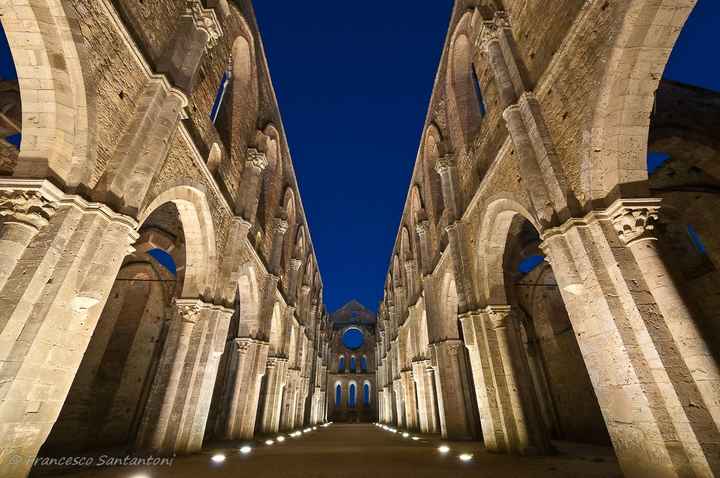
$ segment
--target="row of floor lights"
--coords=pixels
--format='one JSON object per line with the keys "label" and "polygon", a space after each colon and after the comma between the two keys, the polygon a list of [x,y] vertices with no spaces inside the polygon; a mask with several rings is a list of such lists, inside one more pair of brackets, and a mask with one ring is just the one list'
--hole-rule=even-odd
{"label": "row of floor lights", "polygon": [[[471,462],[475,456],[469,453],[463,453],[458,455],[458,459],[464,463]],[[396,429],[380,423],[375,423],[375,426],[391,433],[396,434],[401,433]],[[437,450],[440,454],[445,455],[449,454],[451,452],[451,448],[446,445],[440,445]],[[414,441],[419,441],[421,437],[413,436],[407,432],[402,432],[401,436],[406,439],[410,438]]]}
{"label": "row of floor lights", "polygon": [[[318,430],[318,426],[313,426],[302,430],[298,430],[287,435],[292,438],[297,438],[305,434]],[[216,465],[222,465],[227,459],[227,455],[220,453],[211,456],[211,462]],[[271,446],[277,443],[284,443],[287,439],[284,435],[280,435],[273,439],[269,439],[264,442],[266,446]],[[244,445],[239,449],[239,453],[243,455],[248,455],[253,452],[253,447],[249,445]],[[147,475],[136,475],[130,478],[151,478]],[[331,422],[320,425],[325,428],[330,426],[332,422]]]}

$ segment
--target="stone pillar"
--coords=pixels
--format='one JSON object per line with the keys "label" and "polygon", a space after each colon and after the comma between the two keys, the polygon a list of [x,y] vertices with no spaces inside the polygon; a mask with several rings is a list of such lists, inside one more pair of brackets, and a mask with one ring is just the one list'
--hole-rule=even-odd
{"label": "stone pillar", "polygon": [[[0,226],[0,261],[3,265],[3,285],[0,291],[0,430],[0,475],[6,477],[23,477],[29,472],[29,464],[49,434],[66,398],[124,258],[137,238],[137,223],[131,218],[115,213],[103,204],[91,203],[78,196],[65,194],[45,180],[25,180],[7,178],[0,180],[1,212],[4,220],[15,221],[37,213],[48,222],[36,232],[19,225]],[[23,464],[13,465],[7,459],[11,456],[23,457]],[[17,206],[16,214],[9,213],[13,203]]]}
{"label": "stone pillar", "polygon": [[283,393],[280,430],[285,431],[292,431],[295,427],[296,409],[300,383],[300,369],[290,369],[288,372],[288,376]]}
{"label": "stone pillar", "polygon": [[[711,401],[707,385],[716,383],[714,367],[703,371],[703,379],[698,374],[698,363],[708,363],[704,343],[679,307],[668,318],[664,314],[669,304],[659,305],[668,298],[656,298],[666,292],[669,285],[660,286],[663,272],[652,258],[644,264],[647,252],[633,251],[633,242],[634,234],[651,224],[652,200],[620,200],[605,211],[595,211],[544,233],[542,246],[553,268],[617,455],[625,477],[702,477],[718,475],[718,445],[717,398]],[[653,255],[654,247],[647,250]]]}
{"label": "stone pillar", "polygon": [[11,274],[15,269],[18,261],[31,241],[41,229],[49,224],[49,220],[54,213],[57,206],[50,201],[38,190],[25,191],[21,190],[0,190],[0,292]]}
{"label": "stone pillar", "polygon": [[443,196],[446,207],[450,212],[452,221],[457,220],[460,216],[460,211],[461,203],[459,195],[459,190],[457,189],[455,180],[456,170],[455,157],[451,154],[447,154],[440,157],[435,164],[435,169],[440,177]]}
{"label": "stone pillar", "polygon": [[401,378],[393,379],[392,386],[394,400],[396,421],[396,425],[401,428],[406,427],[406,418],[403,399],[403,391]]}
{"label": "stone pillar", "polygon": [[431,364],[430,360],[422,360],[413,363],[413,372],[415,383],[417,388],[417,392],[419,419],[419,425],[421,433],[427,433],[431,434],[438,433],[437,421],[437,417],[435,405],[437,398],[435,394],[433,380],[434,373]]}
{"label": "stone pillar", "polygon": [[253,438],[259,402],[260,387],[262,378],[265,375],[269,343],[249,338],[235,339],[236,346],[237,365],[227,420],[225,438],[231,440],[248,440]]}
{"label": "stone pillar", "polygon": [[263,173],[269,164],[265,154],[253,148],[247,149],[247,158],[243,174],[243,188],[241,201],[242,205],[242,215],[249,223],[254,224],[256,219],[257,209],[258,209]]}
{"label": "stone pillar", "polygon": [[279,432],[283,391],[286,384],[288,359],[280,357],[269,357],[267,361],[266,380],[266,391],[262,417],[261,428],[262,433],[269,434],[273,434]]}
{"label": "stone pillar", "polygon": [[295,259],[291,259],[289,262],[288,278],[287,289],[287,295],[289,299],[292,304],[296,304],[298,276],[303,264],[302,260]]}
{"label": "stone pillar", "polygon": [[187,93],[192,93],[196,73],[206,48],[212,48],[223,33],[214,9],[205,9],[200,0],[186,0],[186,6],[185,11],[181,16],[174,36],[166,49],[158,68],[160,72],[168,74],[175,85]]}
{"label": "stone pillar", "polygon": [[287,221],[283,219],[278,218],[274,220],[273,229],[273,234],[272,251],[270,265],[271,271],[279,277],[280,276],[280,272],[282,257],[282,250],[284,242],[284,238],[289,228],[289,225]]}
{"label": "stone pillar", "polygon": [[452,440],[471,440],[479,436],[479,431],[476,424],[476,413],[472,399],[472,388],[469,380],[470,374],[464,347],[461,341],[457,339],[450,339],[431,345],[433,356],[433,362],[438,399],[442,438]]}
{"label": "stone pillar", "polygon": [[414,260],[406,260],[404,265],[406,273],[409,302],[414,303],[416,299],[417,288],[416,287],[416,278],[417,268],[416,264]]}
{"label": "stone pillar", "polygon": [[401,372],[401,380],[403,396],[403,401],[405,405],[405,422],[407,430],[418,431],[418,410],[415,386],[415,382],[413,376],[413,372],[409,370]]}
{"label": "stone pillar", "polygon": [[425,220],[420,223],[416,226],[416,231],[419,237],[419,241],[422,261],[421,270],[423,276],[427,275],[431,273],[432,265],[431,250],[429,240],[429,221]]}
{"label": "stone pillar", "polygon": [[191,339],[200,311],[200,300],[190,300],[176,299],[176,317],[169,333],[165,354],[167,358],[163,361],[169,365],[168,375],[163,391],[159,392],[161,396],[159,413],[151,432],[148,444],[150,450],[161,452],[168,451],[165,446],[169,424],[179,389],[183,371],[190,344]]}

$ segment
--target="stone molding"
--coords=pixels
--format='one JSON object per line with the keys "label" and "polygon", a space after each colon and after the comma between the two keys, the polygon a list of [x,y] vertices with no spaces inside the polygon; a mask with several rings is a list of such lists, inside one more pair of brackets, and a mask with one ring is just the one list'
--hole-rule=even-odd
{"label": "stone molding", "polygon": [[247,156],[246,165],[253,167],[259,171],[257,172],[261,172],[265,170],[269,164],[266,154],[254,148],[248,148],[247,152]]}
{"label": "stone molding", "polygon": [[200,0],[186,0],[186,9],[183,17],[191,20],[197,29],[204,31],[208,34],[208,47],[212,48],[223,35],[223,31],[214,9],[210,9],[204,8]]}

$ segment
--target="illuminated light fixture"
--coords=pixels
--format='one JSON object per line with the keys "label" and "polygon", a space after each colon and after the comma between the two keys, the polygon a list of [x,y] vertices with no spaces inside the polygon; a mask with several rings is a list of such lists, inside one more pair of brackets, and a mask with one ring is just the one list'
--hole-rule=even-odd
{"label": "illuminated light fixture", "polygon": [[244,446],[239,449],[240,453],[246,455],[251,453],[252,451],[252,447],[248,446]]}
{"label": "illuminated light fixture", "polygon": [[269,446],[270,446],[274,444],[275,442],[272,440],[268,440],[264,443]]}
{"label": "illuminated light fixture", "polygon": [[310,428],[306,428],[304,431],[304,433],[308,433],[312,431],[314,431]]}
{"label": "illuminated light fixture", "polygon": [[312,429],[313,431],[317,431],[317,427],[313,427]]}
{"label": "illuminated light fixture", "polygon": [[277,442],[281,443],[286,441],[286,438],[283,436],[278,436],[276,440]]}
{"label": "illuminated light fixture", "polygon": [[438,448],[439,453],[446,454],[450,452],[450,448],[448,446],[444,445],[443,445]]}
{"label": "illuminated light fixture", "polygon": [[409,438],[410,435],[408,434],[410,433],[404,432],[402,435],[403,438]]}
{"label": "illuminated light fixture", "polygon": [[133,475],[129,478],[150,478],[150,476],[146,474],[140,473],[138,474]]}
{"label": "illuminated light fixture", "polygon": [[471,454],[461,454],[460,456],[459,454],[459,459],[463,462],[468,462],[472,460],[473,459],[473,455]]}
{"label": "illuminated light fixture", "polygon": [[222,454],[217,454],[213,456],[212,456],[211,460],[213,463],[220,464],[225,462],[226,460],[226,456]]}
{"label": "illuminated light fixture", "polygon": [[413,436],[412,439],[414,441],[419,441],[420,439],[419,437],[415,436]]}

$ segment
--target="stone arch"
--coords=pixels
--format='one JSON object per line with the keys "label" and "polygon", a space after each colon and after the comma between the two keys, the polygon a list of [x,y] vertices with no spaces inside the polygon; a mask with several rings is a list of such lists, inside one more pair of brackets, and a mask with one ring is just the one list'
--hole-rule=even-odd
{"label": "stone arch", "polygon": [[[92,93],[86,83],[84,62],[86,53],[80,39],[79,25],[71,11],[69,3],[58,0],[9,0],[0,7],[3,24],[13,56],[18,66],[18,79],[22,104],[23,130],[18,163],[14,170],[14,176],[25,178],[51,178],[70,189],[89,184],[95,166],[94,127],[95,107]],[[46,79],[39,83],[38,78]]]}
{"label": "stone arch", "polygon": [[614,35],[605,73],[600,85],[592,119],[590,152],[586,155],[584,167],[585,175],[581,200],[587,204],[591,201],[610,203],[614,200],[623,197],[648,197],[648,192],[646,163],[648,130],[657,88],[672,49],[693,7],[689,1],[681,5],[676,0],[632,0],[618,4],[617,24],[621,25]]}
{"label": "stone arch", "polygon": [[257,218],[261,229],[267,225],[272,224],[272,220],[276,212],[276,208],[280,201],[281,190],[283,183],[283,160],[281,150],[281,137],[279,131],[271,122],[259,134],[258,147],[265,153],[268,164],[263,174],[263,178],[258,207]]}
{"label": "stone arch", "polygon": [[214,290],[214,285],[217,279],[217,255],[215,229],[210,209],[205,195],[200,189],[190,186],[179,186],[170,189],[160,194],[148,205],[144,208],[139,218],[139,223],[143,224],[152,213],[165,204],[173,203],[177,209],[185,236],[186,250],[186,267],[184,284],[180,297],[185,298],[211,297]]}
{"label": "stone arch", "polygon": [[457,24],[450,43],[446,83],[450,107],[449,118],[454,125],[455,141],[458,150],[466,150],[478,128],[483,115],[482,100],[478,93],[479,89],[473,60],[474,52],[472,25],[473,16],[472,12],[467,12]]}
{"label": "stone arch", "polygon": [[442,155],[443,138],[437,126],[431,124],[427,129],[423,146],[423,169],[425,181],[426,198],[428,202],[428,213],[431,219],[435,224],[439,224],[445,208],[440,177],[435,168],[437,161]]}
{"label": "stone arch", "polygon": [[271,356],[276,356],[282,352],[283,348],[283,334],[284,326],[282,318],[282,314],[279,303],[275,302],[270,320],[269,334],[268,335],[270,346],[269,352]]}
{"label": "stone arch", "polygon": [[495,305],[502,305],[507,304],[507,298],[504,269],[504,262],[510,230],[514,220],[519,216],[527,220],[538,232],[542,230],[537,222],[526,208],[512,199],[499,198],[489,204],[482,221],[478,241],[479,247],[476,258],[479,262],[477,266],[480,273],[480,292],[479,296],[486,304]]}

